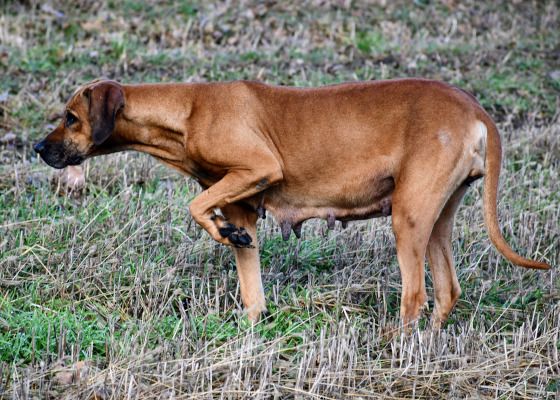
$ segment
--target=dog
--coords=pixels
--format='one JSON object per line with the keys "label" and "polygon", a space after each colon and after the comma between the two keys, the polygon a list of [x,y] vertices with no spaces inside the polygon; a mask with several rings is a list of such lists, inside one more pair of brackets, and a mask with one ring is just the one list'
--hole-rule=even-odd
{"label": "dog", "polygon": [[496,125],[474,97],[461,89],[438,81],[418,79],[347,83],[316,88],[283,87],[248,81],[209,83],[124,85],[112,80],[98,80],[78,88],[68,101],[61,123],[44,139],[34,145],[34,149],[46,163],[55,168],[77,165],[88,158],[129,149],[150,154],[165,164],[197,180],[205,190],[190,203],[191,216],[217,242],[233,247],[243,303],[249,319],[256,322],[266,306],[261,278],[256,226],[258,218],[270,212],[279,224],[285,240],[293,231],[299,239],[303,222],[311,218],[325,218],[330,228],[338,220],[343,222],[391,215],[402,282],[400,314],[402,323],[407,325],[417,320],[426,301],[424,262],[427,255],[434,283],[435,299],[432,322],[437,328],[445,321],[462,293],[453,264],[451,237],[455,213],[469,185],[484,176],[484,216],[492,244],[512,263],[528,268],[549,269],[548,264],[523,258],[511,249],[500,232],[497,215],[497,195],[501,158],[501,141]]}

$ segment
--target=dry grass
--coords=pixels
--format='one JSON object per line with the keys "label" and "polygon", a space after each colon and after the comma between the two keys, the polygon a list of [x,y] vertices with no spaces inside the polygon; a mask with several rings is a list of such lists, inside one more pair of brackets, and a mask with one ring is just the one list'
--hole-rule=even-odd
{"label": "dry grass", "polygon": [[264,281],[272,317],[252,327],[240,313],[238,286],[231,251],[212,242],[191,220],[187,205],[199,190],[195,184],[140,155],[121,154],[90,161],[86,164],[87,188],[81,193],[58,196],[52,170],[32,156],[30,144],[48,130],[48,117],[59,110],[76,85],[100,75],[128,82],[215,80],[247,78],[282,84],[315,85],[346,80],[422,76],[448,80],[474,92],[498,121],[506,146],[499,215],[507,240],[524,255],[558,264],[560,228],[560,126],[557,111],[560,88],[559,8],[555,2],[408,2],[228,2],[206,5],[190,2],[79,2],[3,4],[0,17],[0,263],[0,397],[17,399],[38,398],[98,399],[305,398],[329,399],[352,398],[557,398],[560,394],[560,277],[556,268],[548,272],[526,271],[505,262],[490,245],[482,220],[480,184],[474,184],[457,216],[454,249],[463,294],[447,326],[438,333],[425,328],[425,319],[409,338],[397,330],[400,281],[389,220],[377,220],[352,224],[328,233],[324,220],[305,224],[302,241],[282,242],[276,225],[269,218],[260,225]]}

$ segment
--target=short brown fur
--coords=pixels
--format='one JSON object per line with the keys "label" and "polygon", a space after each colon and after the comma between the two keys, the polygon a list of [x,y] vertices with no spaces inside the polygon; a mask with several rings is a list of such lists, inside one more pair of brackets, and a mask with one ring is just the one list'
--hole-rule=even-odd
{"label": "short brown fur", "polygon": [[[77,163],[89,157],[125,150],[135,150],[150,154],[171,167],[198,180],[205,189],[190,205],[192,217],[218,242],[233,246],[239,275],[242,299],[250,318],[256,321],[266,306],[261,280],[255,221],[268,210],[281,225],[283,237],[289,237],[292,229],[299,236],[302,222],[311,218],[324,218],[332,228],[336,219],[344,221],[391,215],[402,279],[401,317],[405,324],[415,321],[426,301],[424,260],[427,253],[434,280],[435,296],[434,325],[439,326],[449,315],[461,292],[455,272],[451,250],[451,235],[454,216],[469,182],[485,174],[484,213],[491,240],[502,254],[512,262],[528,268],[547,269],[549,265],[522,258],[508,246],[499,231],[496,204],[501,155],[500,139],[494,123],[472,96],[454,87],[435,81],[415,79],[354,83],[307,89],[271,86],[254,82],[122,85],[112,81],[95,81],[78,89],[67,104],[67,111],[78,119],[72,125],[64,122],[35,147],[48,164],[58,168]],[[97,126],[112,127],[112,132],[102,132],[96,141],[92,135]],[[221,209],[224,217],[213,215],[216,208]]]}

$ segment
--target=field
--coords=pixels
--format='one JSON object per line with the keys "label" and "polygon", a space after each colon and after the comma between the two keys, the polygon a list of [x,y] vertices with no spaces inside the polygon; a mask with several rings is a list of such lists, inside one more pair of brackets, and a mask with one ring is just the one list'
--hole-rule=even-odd
{"label": "field", "polygon": [[[557,1],[353,1],[349,0],[196,2],[192,1],[30,1],[0,3],[0,398],[13,399],[223,399],[516,398],[554,399],[560,397],[560,175],[560,7]],[[473,93],[497,121],[504,143],[499,213],[504,237],[522,255],[553,264],[551,271],[524,270],[505,261],[490,244],[482,218],[482,182],[473,183],[459,211],[454,230],[454,254],[463,294],[447,324],[438,333],[429,329],[426,316],[409,336],[398,330],[400,279],[389,218],[358,222],[328,232],[325,220],[305,223],[301,240],[282,241],[278,226],[269,217],[259,223],[264,282],[271,315],[253,327],[242,313],[232,252],[200,230],[189,215],[188,204],[200,190],[197,184],[141,154],[123,153],[85,162],[86,187],[67,194],[58,183],[57,172],[33,155],[32,144],[51,130],[76,86],[103,75],[126,83],[250,79],[285,85],[310,86],[347,81],[419,76],[448,81]],[[432,284],[427,272],[428,293],[432,307]]]}

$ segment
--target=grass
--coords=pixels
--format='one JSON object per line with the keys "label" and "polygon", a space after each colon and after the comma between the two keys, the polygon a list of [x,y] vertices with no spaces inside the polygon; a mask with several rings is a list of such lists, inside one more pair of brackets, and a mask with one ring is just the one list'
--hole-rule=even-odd
{"label": "grass", "polygon": [[[4,2],[0,7],[0,100],[0,141],[0,398],[264,398],[554,398],[560,395],[560,278],[556,268],[549,272],[525,271],[508,263],[491,247],[481,218],[481,183],[474,184],[462,204],[455,225],[454,253],[463,294],[447,325],[439,333],[428,330],[426,316],[409,338],[398,330],[400,280],[389,219],[368,221],[328,231],[324,220],[305,223],[302,240],[281,241],[278,226],[269,218],[259,223],[263,278],[271,315],[253,327],[242,314],[233,257],[229,250],[211,241],[192,221],[187,206],[200,190],[195,183],[138,154],[120,154],[87,161],[85,191],[65,196],[57,193],[56,173],[35,157],[30,145],[50,129],[51,120],[77,85],[101,75],[127,82],[189,81],[255,79],[272,83],[307,86],[357,80],[420,76],[448,81],[474,93],[498,122],[505,146],[499,219],[506,239],[524,255],[558,265],[560,230],[560,157],[558,44],[560,40],[559,9],[555,1],[528,2],[330,2],[228,3],[136,1],[70,2],[57,0],[47,4]],[[77,365],[87,365],[87,372],[76,373]],[[433,296],[429,271],[427,277],[429,297]],[[72,379],[61,379],[69,371]]]}

